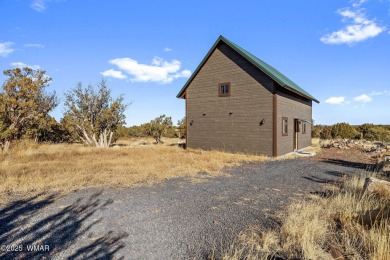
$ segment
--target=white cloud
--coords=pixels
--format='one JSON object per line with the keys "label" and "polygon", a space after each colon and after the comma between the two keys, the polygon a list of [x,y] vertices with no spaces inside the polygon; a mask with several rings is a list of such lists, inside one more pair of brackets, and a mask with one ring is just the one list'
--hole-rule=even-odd
{"label": "white cloud", "polygon": [[119,79],[124,79],[128,77],[121,72],[123,71],[119,71],[111,69],[100,73],[102,75],[106,77],[111,77]]}
{"label": "white cloud", "polygon": [[332,97],[328,98],[326,101],[325,99],[325,103],[332,104],[332,105],[335,104],[343,104],[347,103],[345,101],[345,97]]}
{"label": "white cloud", "polygon": [[171,83],[174,79],[181,78],[188,78],[191,73],[189,70],[180,70],[181,66],[181,62],[177,60],[173,60],[170,62],[158,57],[154,57],[150,65],[146,64],[142,64],[135,60],[130,58],[118,58],[110,60],[109,62],[114,65],[128,74],[132,77],[130,80],[136,82],[155,82],[164,84]]}
{"label": "white cloud", "polygon": [[368,94],[370,96],[377,96],[386,95],[390,95],[390,91],[388,90],[384,90],[382,91],[373,91]]}
{"label": "white cloud", "polygon": [[385,92],[377,91],[373,91],[368,95],[371,96],[377,96],[385,94],[383,93]]}
{"label": "white cloud", "polygon": [[164,52],[168,52],[173,51],[173,49],[166,47],[165,49],[164,47]]}
{"label": "white cloud", "polygon": [[20,68],[28,67],[32,69],[36,69],[35,70],[42,68],[38,65],[29,65],[25,63],[21,62],[14,62],[10,64],[12,65],[12,66]]}
{"label": "white cloud", "polygon": [[48,8],[48,4],[54,3],[58,3],[66,1],[67,0],[31,0],[31,2],[30,7],[36,11],[39,12],[43,12]]}
{"label": "white cloud", "polygon": [[27,47],[32,48],[42,48],[46,47],[42,44],[26,44],[23,46]]}
{"label": "white cloud", "polygon": [[0,56],[5,57],[12,53],[13,51],[14,53],[14,49],[11,48],[12,44],[13,45],[15,44],[12,42],[3,42],[1,43],[0,41]]}
{"label": "white cloud", "polygon": [[352,6],[355,7],[359,7],[366,2],[368,1],[366,0],[355,0],[357,1],[353,1]]}
{"label": "white cloud", "polygon": [[46,9],[47,8],[45,0],[33,0],[30,5],[30,7],[36,11],[40,12],[44,12]]}
{"label": "white cloud", "polygon": [[343,17],[343,21],[350,20],[351,22],[344,28],[338,31],[327,34],[320,38],[323,43],[330,44],[350,44],[363,41],[373,37],[375,37],[386,30],[386,28],[377,25],[374,19],[367,19],[361,10],[352,10],[348,9],[339,10],[338,13]]}
{"label": "white cloud", "polygon": [[354,98],[354,101],[365,103],[373,101],[371,100],[373,99],[369,96],[365,94],[363,94]]}
{"label": "white cloud", "polygon": [[191,75],[191,71],[189,70],[184,70],[180,72],[174,75],[173,74],[174,78],[182,78],[180,77],[189,78]]}
{"label": "white cloud", "polygon": [[353,98],[353,102],[349,101],[347,101],[345,97],[331,97],[324,101],[326,103],[334,105],[338,105],[343,104],[341,105],[357,104],[354,102],[360,103],[362,104],[358,105],[354,105],[353,108],[356,108],[364,105],[364,103],[368,103],[372,101],[374,96],[389,95],[390,95],[390,91],[389,90],[386,90],[382,91],[373,91],[368,94],[362,94]]}

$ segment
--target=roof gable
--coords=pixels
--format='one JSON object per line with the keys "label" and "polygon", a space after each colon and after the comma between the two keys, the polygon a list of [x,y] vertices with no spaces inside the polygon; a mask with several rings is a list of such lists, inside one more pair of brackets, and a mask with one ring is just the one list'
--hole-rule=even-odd
{"label": "roof gable", "polygon": [[197,68],[180,91],[177,96],[178,98],[182,97],[186,89],[198,73],[201,68],[208,59],[219,43],[222,41],[259,69],[265,73],[282,87],[308,99],[318,103],[320,102],[280,72],[271,66],[247,51],[239,46],[230,41],[223,36],[219,36],[219,37]]}

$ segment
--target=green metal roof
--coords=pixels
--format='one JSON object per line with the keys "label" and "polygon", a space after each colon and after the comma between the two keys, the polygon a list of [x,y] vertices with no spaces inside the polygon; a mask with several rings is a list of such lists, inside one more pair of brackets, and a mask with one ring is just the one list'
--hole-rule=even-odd
{"label": "green metal roof", "polygon": [[200,69],[217,46],[220,41],[222,41],[239,53],[242,56],[270,77],[280,85],[280,86],[308,99],[318,103],[320,102],[280,72],[268,64],[247,51],[224,37],[220,36],[205,57],[186,83],[180,91],[176,97],[181,98],[185,90],[199,71]]}

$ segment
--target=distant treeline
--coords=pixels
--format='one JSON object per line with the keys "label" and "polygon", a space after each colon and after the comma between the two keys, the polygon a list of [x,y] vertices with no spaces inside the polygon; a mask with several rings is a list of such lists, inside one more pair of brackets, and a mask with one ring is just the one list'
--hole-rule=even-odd
{"label": "distant treeline", "polygon": [[174,138],[185,138],[186,132],[186,121],[185,117],[177,122],[176,127],[172,122],[171,117],[167,117],[166,115],[162,115],[146,123],[140,125],[136,125],[129,127],[122,126],[117,129],[116,136],[118,138],[143,137],[147,137],[149,136],[154,138],[157,143],[161,143],[161,137]]}
{"label": "distant treeline", "polygon": [[347,123],[338,123],[330,126],[324,125],[314,125],[312,129],[312,138],[329,139],[364,139],[373,141],[390,142],[390,125],[376,125],[367,123],[360,125],[351,125]]}
{"label": "distant treeline", "polygon": [[81,142],[88,146],[109,147],[118,137],[149,136],[154,138],[157,144],[161,143],[161,136],[174,137],[185,137],[185,119],[180,120],[177,127],[173,125],[171,117],[162,115],[142,125],[128,128],[124,127],[125,121],[124,112],[128,105],[124,101],[124,96],[112,97],[111,92],[104,79],[95,86],[91,85],[85,86],[80,82],[73,88],[64,94],[64,116],[58,123],[49,113],[60,103],[55,93],[47,93],[46,90],[51,80],[43,70],[36,70],[26,67],[22,69],[16,68],[7,70],[3,72],[7,78],[0,88],[0,152],[8,152],[12,143],[25,139],[31,139],[38,143],[43,142],[59,143],[66,142]]}
{"label": "distant treeline", "polygon": [[[186,132],[185,117],[177,122],[177,125],[173,125],[171,118],[165,115],[161,115],[147,123],[127,127],[123,125],[117,127],[112,138],[113,143],[120,138],[143,137],[153,137],[157,143],[161,143],[161,137],[174,138],[185,138]],[[57,120],[49,115],[46,115],[39,126],[35,129],[27,131],[18,139],[30,139],[34,140],[38,143],[68,143],[79,142],[80,140],[76,127],[70,123],[70,117],[65,117],[58,122]]]}

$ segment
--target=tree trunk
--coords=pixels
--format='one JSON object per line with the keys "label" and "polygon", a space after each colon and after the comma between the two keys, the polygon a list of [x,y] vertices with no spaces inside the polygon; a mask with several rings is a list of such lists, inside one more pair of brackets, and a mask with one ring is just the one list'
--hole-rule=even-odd
{"label": "tree trunk", "polygon": [[157,145],[162,144],[163,144],[163,141],[161,140],[161,136],[156,136],[154,137],[156,141],[156,143]]}
{"label": "tree trunk", "polygon": [[2,145],[2,152],[6,153],[9,151],[10,143],[12,143],[8,140],[6,140]]}
{"label": "tree trunk", "polygon": [[105,129],[99,134],[99,138],[96,146],[99,147],[106,148],[110,147],[113,132],[112,132],[109,130]]}
{"label": "tree trunk", "polygon": [[79,137],[83,143],[84,143],[89,146],[93,146],[94,142],[93,141],[88,135],[88,134],[85,129],[86,128],[82,127],[78,126],[78,127],[82,132],[83,136],[84,137],[80,136]]}
{"label": "tree trunk", "polygon": [[104,147],[104,132],[100,132],[99,135],[97,145],[97,147]]}
{"label": "tree trunk", "polygon": [[106,147],[110,147],[112,140],[113,133],[114,132],[110,131],[109,138],[107,145],[109,145]]}
{"label": "tree trunk", "polygon": [[80,127],[78,128],[82,130],[82,135],[84,136],[80,136],[80,138],[82,141],[84,143],[89,146],[93,146],[97,147],[108,148],[110,145],[112,141],[112,138],[113,132],[109,130],[105,129],[98,134],[98,138],[96,138],[96,134],[94,132],[92,135],[88,135],[87,131],[83,128]]}
{"label": "tree trunk", "polygon": [[96,136],[94,132],[92,135],[93,144],[94,143],[96,147],[99,147],[99,143],[96,139]]}

